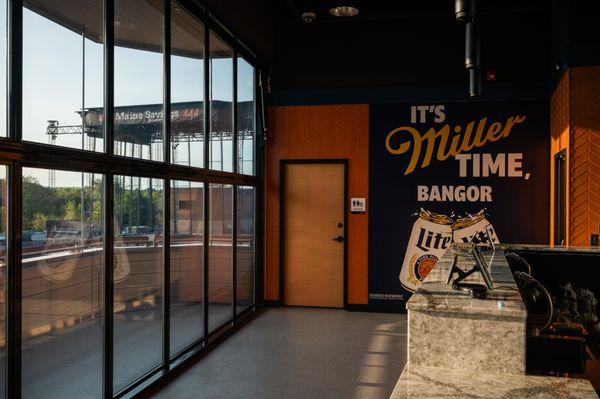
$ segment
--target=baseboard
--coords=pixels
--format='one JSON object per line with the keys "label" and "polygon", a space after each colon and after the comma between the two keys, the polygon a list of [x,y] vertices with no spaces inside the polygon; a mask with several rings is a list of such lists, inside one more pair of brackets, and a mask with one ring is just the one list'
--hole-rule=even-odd
{"label": "baseboard", "polygon": [[267,307],[279,307],[283,306],[283,305],[282,301],[278,300],[265,300],[264,302],[264,306]]}

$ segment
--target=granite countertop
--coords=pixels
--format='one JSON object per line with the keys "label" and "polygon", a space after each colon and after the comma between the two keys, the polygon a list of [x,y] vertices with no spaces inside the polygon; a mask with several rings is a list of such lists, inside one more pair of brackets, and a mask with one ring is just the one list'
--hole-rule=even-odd
{"label": "granite countertop", "polygon": [[507,375],[466,372],[457,370],[422,366],[413,366],[408,363],[392,394],[390,399],[507,399],[531,398],[542,399],[599,399],[588,380],[567,378],[520,375]]}
{"label": "granite countertop", "polygon": [[[481,316],[511,318],[526,319],[526,309],[519,292],[502,249],[498,249],[494,252],[483,252],[486,259],[491,262],[491,273],[495,288],[489,292],[486,299],[474,299],[466,292],[453,290],[451,285],[446,283],[453,258],[455,253],[459,253],[459,267],[466,271],[475,263],[470,256],[453,245],[446,252],[429,274],[423,283],[408,301],[406,306],[408,310],[432,311],[469,314]],[[467,282],[484,283],[479,273],[475,273],[463,281]]]}
{"label": "granite countertop", "polygon": [[576,253],[581,253],[600,254],[600,247],[582,246],[575,247],[575,246],[542,245],[531,244],[504,244],[500,247],[506,250],[525,251],[557,252],[563,253],[567,253],[571,252]]}

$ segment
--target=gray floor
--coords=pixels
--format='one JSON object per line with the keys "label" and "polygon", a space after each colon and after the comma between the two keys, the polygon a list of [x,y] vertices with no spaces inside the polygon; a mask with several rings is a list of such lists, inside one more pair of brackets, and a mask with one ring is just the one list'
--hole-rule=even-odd
{"label": "gray floor", "polygon": [[306,398],[310,399],[359,398],[388,398],[406,362],[406,315],[368,313],[326,309],[304,308],[276,308],[268,310],[223,343],[207,356],[157,394],[154,398],[240,398]]}

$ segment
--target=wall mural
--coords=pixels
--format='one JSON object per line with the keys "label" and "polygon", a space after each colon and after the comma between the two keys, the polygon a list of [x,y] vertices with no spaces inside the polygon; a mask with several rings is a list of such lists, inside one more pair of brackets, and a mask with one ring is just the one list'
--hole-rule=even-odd
{"label": "wall mural", "polygon": [[452,242],[485,242],[489,240],[508,243],[547,243],[549,235],[549,195],[538,193],[549,193],[549,104],[544,101],[499,101],[495,102],[457,102],[442,104],[392,104],[370,105],[370,135],[369,304],[372,309],[404,310],[406,301],[417,288]]}

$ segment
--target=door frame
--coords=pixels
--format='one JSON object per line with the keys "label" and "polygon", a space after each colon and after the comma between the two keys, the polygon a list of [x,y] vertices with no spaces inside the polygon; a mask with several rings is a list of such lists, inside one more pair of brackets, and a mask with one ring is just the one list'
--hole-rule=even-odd
{"label": "door frame", "polygon": [[566,215],[567,205],[566,201],[568,181],[567,180],[567,153],[566,149],[563,149],[556,153],[555,153],[553,158],[554,164],[554,176],[551,176],[554,180],[554,235],[552,239],[554,245],[569,245],[566,241],[567,236],[566,223],[567,225]]}
{"label": "door frame", "polygon": [[344,201],[343,208],[344,213],[343,222],[343,234],[344,238],[343,247],[343,309],[348,309],[348,297],[347,293],[348,277],[347,263],[348,221],[348,159],[281,159],[280,163],[279,206],[280,204],[279,221],[279,227],[280,231],[279,238],[279,302],[285,306],[285,202],[286,172],[286,166],[296,164],[339,164],[344,166],[344,190],[343,197]]}

